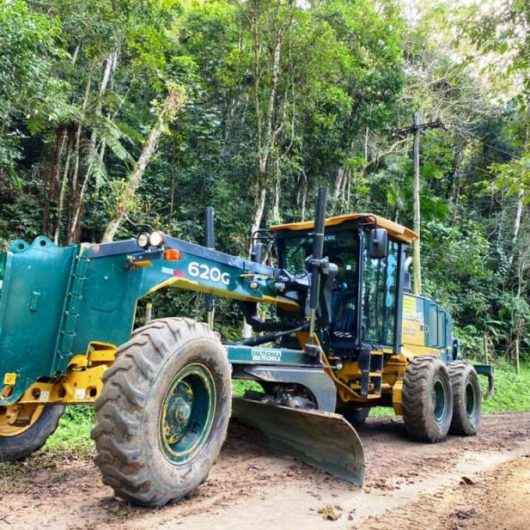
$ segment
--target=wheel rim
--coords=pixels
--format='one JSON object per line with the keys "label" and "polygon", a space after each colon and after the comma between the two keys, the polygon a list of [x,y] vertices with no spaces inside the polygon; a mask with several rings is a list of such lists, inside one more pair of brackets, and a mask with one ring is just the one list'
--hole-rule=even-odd
{"label": "wheel rim", "polygon": [[216,396],[214,380],[211,371],[205,366],[201,364],[191,364],[182,369],[173,380],[162,404],[160,424],[160,430],[162,446],[167,458],[174,463],[183,464],[189,461],[204,444],[211,430],[215,410]]}
{"label": "wheel rim", "polygon": [[444,386],[442,382],[438,380],[434,384],[433,388],[432,395],[434,410],[434,416],[437,423],[442,423],[445,417],[447,408],[446,403],[446,392]]}
{"label": "wheel rim", "polygon": [[466,396],[466,412],[469,418],[473,418],[475,414],[475,393],[473,385],[471,383],[467,383],[465,392]]}

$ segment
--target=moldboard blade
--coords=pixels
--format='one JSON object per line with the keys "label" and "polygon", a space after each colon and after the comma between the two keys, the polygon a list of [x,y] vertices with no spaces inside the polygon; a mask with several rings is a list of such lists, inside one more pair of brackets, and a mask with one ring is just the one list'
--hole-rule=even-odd
{"label": "moldboard blade", "polygon": [[356,431],[341,415],[321,411],[296,409],[240,398],[233,398],[232,416],[244,424],[257,429],[265,436],[267,444],[274,452],[285,453],[295,457],[314,467],[325,471],[340,479],[359,486],[363,484],[365,467],[364,452],[361,441]]}

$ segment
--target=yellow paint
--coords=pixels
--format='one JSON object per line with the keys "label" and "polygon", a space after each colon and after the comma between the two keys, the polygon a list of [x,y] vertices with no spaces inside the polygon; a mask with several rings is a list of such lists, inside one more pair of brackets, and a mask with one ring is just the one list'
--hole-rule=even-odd
{"label": "yellow paint", "polygon": [[52,382],[36,382],[27,389],[18,403],[23,404],[93,404],[101,392],[103,387],[102,376],[106,369],[111,366],[115,359],[117,348],[111,344],[98,342],[90,342],[86,355],[75,355],[70,362],[67,373],[62,377]]}
{"label": "yellow paint", "polygon": [[107,364],[111,364],[114,362],[116,354],[116,347],[107,343],[91,342],[87,349],[87,353],[82,355],[76,355],[70,360],[69,367],[73,369],[80,369],[102,363]]}
{"label": "yellow paint", "polygon": [[151,260],[138,260],[136,261],[132,261],[132,263],[133,267],[138,268],[147,268],[152,266],[152,264]]}
{"label": "yellow paint", "polygon": [[411,295],[404,295],[403,300],[403,313],[402,336],[402,340],[404,345],[425,346],[425,330],[423,312],[421,307],[417,307],[423,303],[421,299]]}
{"label": "yellow paint", "polygon": [[[381,377],[381,392],[369,392],[366,398],[362,397],[360,393],[361,389],[360,380],[362,374],[358,362],[348,361],[343,364],[341,369],[337,371],[337,375],[344,384],[346,384],[350,391],[350,393],[339,392],[339,396],[343,402],[354,402],[363,403],[370,402],[375,404],[376,401],[381,400],[385,385],[385,365],[382,372],[369,372],[371,378]],[[372,356],[381,356],[388,355],[385,349],[372,351]],[[388,384],[386,386],[390,388]]]}
{"label": "yellow paint", "polygon": [[417,355],[426,355],[439,356],[439,350],[431,348],[408,345],[404,347],[401,354],[395,354],[388,349],[372,352],[372,355],[385,355],[382,374],[370,372],[370,376],[382,375],[381,393],[369,393],[365,399],[360,394],[360,383],[361,371],[357,362],[351,361],[345,362],[340,370],[334,372],[334,380],[339,379],[341,383],[337,388],[339,399],[343,404],[350,403],[352,407],[368,403],[373,406],[379,404],[387,405],[391,403],[396,414],[402,414],[402,390],[406,369],[411,359]]}
{"label": "yellow paint", "polygon": [[87,353],[88,360],[91,366],[99,363],[112,364],[115,360],[117,348],[113,345],[108,343],[98,342],[90,342]]}
{"label": "yellow paint", "polygon": [[290,311],[296,311],[300,308],[298,303],[285,297],[257,296],[256,297],[243,295],[240,293],[221,288],[206,287],[198,282],[186,278],[172,277],[153,287],[148,293],[152,293],[166,287],[175,287],[180,289],[193,291],[236,300],[272,304],[277,305],[283,309]]}
{"label": "yellow paint", "polygon": [[[412,230],[399,224],[374,214],[368,213],[351,213],[325,219],[325,226],[336,226],[346,222],[358,220],[372,224],[378,227],[386,229],[391,237],[409,244],[418,239],[417,234]],[[278,225],[271,227],[271,230],[275,232],[284,231],[294,231],[309,230],[314,228],[314,221],[308,221],[306,222],[301,222]]]}
{"label": "yellow paint", "polygon": [[408,345],[421,346],[425,346],[425,333],[424,326],[418,322],[410,321],[403,321],[402,338],[404,344]]}
{"label": "yellow paint", "polygon": [[74,368],[86,368],[88,365],[88,356],[86,355],[76,355],[70,360],[69,365],[69,367]]}
{"label": "yellow paint", "polygon": [[108,366],[103,364],[88,368],[75,370],[70,370],[65,376],[54,382],[50,383],[37,382],[30,386],[23,395],[18,403],[23,404],[93,404],[101,392],[103,387],[102,376]]}
{"label": "yellow paint", "polygon": [[398,379],[392,387],[392,402],[394,411],[398,415],[403,415],[402,399],[403,379]]}
{"label": "yellow paint", "polygon": [[2,408],[0,414],[0,437],[11,437],[20,435],[31,427],[40,417],[45,407],[41,405],[24,405],[18,403],[14,405]]}
{"label": "yellow paint", "polygon": [[17,374],[15,373],[5,373],[4,378],[4,382],[3,380],[4,385],[14,386],[16,384]]}
{"label": "yellow paint", "polygon": [[297,311],[300,307],[298,303],[294,301],[284,297],[279,296],[277,297],[264,296],[258,300],[262,301],[261,302],[270,304],[277,305],[281,308],[288,311]]}

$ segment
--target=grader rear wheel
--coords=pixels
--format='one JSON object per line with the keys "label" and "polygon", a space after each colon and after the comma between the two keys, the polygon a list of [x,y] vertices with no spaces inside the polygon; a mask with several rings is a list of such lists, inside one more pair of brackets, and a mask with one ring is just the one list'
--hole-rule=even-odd
{"label": "grader rear wheel", "polygon": [[481,405],[481,389],[477,373],[472,365],[463,361],[457,361],[449,364],[449,372],[454,399],[453,416],[450,431],[453,434],[468,436],[476,435],[478,431],[480,423]]}
{"label": "grader rear wheel", "polygon": [[138,330],[129,341],[120,348],[116,362],[105,374],[103,391],[96,403],[96,426],[92,433],[98,453],[96,462],[103,476],[103,481],[114,489],[116,495],[141,505],[160,506],[189,494],[205,480],[224,442],[231,412],[231,370],[226,353],[217,336],[206,326],[188,319],[171,318],[154,321]]}
{"label": "grader rear wheel", "polygon": [[14,405],[7,407],[0,407],[0,462],[10,462],[19,460],[27,457],[42,447],[48,438],[56,429],[60,418],[64,411],[64,407],[59,405],[48,406],[40,405]]}
{"label": "grader rear wheel", "polygon": [[407,432],[414,439],[433,443],[438,442],[446,438],[451,424],[453,412],[453,397],[448,370],[440,359],[433,357],[415,357],[410,363],[406,370],[403,387],[403,418]]}

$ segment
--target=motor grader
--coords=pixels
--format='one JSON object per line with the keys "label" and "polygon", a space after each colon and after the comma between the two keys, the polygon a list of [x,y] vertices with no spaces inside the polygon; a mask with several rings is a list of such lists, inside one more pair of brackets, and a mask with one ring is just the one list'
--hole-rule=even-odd
{"label": "motor grader", "polygon": [[[54,432],[66,405],[95,404],[96,422],[92,434],[97,452],[96,462],[104,481],[121,497],[141,505],[159,506],[189,494],[205,480],[222,447],[231,415],[261,430],[272,450],[288,453],[339,478],[360,485],[364,476],[363,448],[355,427],[365,420],[373,406],[388,406],[401,416],[410,437],[428,442],[442,441],[448,434],[475,435],[480,425],[481,396],[477,370],[492,379],[491,368],[460,361],[449,314],[429,297],[411,295],[408,247],[418,238],[413,231],[376,215],[357,213],[325,219],[326,192],[320,189],[314,222],[287,223],[256,234],[251,260],[215,250],[212,210],[208,210],[205,247],[158,232],[141,234],[135,239],[102,244],[83,244],[59,247],[41,235],[30,244],[14,240],[0,256],[0,461],[14,461],[31,455]],[[209,325],[186,318],[154,319],[133,330],[138,300],[162,288],[177,288],[206,294]],[[253,336],[225,344],[213,328],[213,297],[231,298],[240,304]],[[231,379],[253,381],[256,389],[239,398],[233,397]],[[262,305],[272,306],[264,319]]]}

